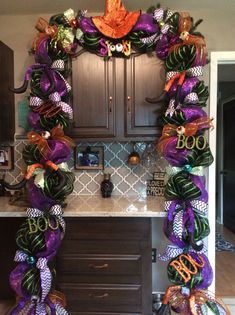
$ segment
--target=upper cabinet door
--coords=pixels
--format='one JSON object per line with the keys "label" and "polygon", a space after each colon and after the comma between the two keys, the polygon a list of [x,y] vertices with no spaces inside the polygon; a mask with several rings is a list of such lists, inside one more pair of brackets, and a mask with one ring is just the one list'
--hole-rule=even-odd
{"label": "upper cabinet door", "polygon": [[130,59],[125,60],[125,134],[127,136],[156,136],[160,134],[161,130],[158,125],[157,121],[161,111],[162,103],[152,104],[147,102],[146,98],[159,98],[163,92],[165,80],[165,71],[163,62],[158,59],[154,53],[151,54],[140,54],[142,55],[135,54],[130,57]]}
{"label": "upper cabinet door", "polygon": [[77,58],[72,61],[72,81],[73,99],[74,121],[71,133],[77,137],[90,138],[101,137],[115,137],[115,106],[114,83],[114,74],[115,60],[111,60],[104,61],[104,59],[96,55],[86,51],[83,51]]}
{"label": "upper cabinet door", "polygon": [[15,112],[14,93],[9,90],[10,86],[12,89],[14,86],[14,57],[13,52],[10,48],[0,41],[0,70],[1,68],[0,75],[0,106],[1,110],[0,117],[0,144],[4,142],[10,142],[14,141],[15,127]]}

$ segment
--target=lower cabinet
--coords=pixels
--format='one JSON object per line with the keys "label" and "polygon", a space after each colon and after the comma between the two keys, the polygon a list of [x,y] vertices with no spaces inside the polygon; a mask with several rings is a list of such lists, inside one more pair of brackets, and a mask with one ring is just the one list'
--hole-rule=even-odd
{"label": "lower cabinet", "polygon": [[151,270],[152,266],[151,259],[151,219],[147,218],[66,218],[67,228],[66,235],[57,257],[57,279],[58,289],[62,290],[65,294],[67,299],[67,308],[70,315],[152,315],[152,274]]}

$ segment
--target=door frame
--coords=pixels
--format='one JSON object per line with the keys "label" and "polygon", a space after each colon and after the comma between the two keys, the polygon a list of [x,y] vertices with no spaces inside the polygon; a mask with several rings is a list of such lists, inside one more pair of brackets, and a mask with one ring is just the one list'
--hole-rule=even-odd
{"label": "door frame", "polygon": [[[224,171],[224,154],[223,156],[224,148],[224,129],[223,124],[218,124],[217,129],[218,129],[217,138],[217,145],[218,143],[217,154],[219,155],[216,160],[217,160],[217,169],[216,167],[217,173],[217,185],[218,201],[219,209],[220,209],[216,214],[216,221],[220,224],[224,224],[224,211],[223,206],[224,202],[223,193],[224,189],[223,185],[224,181],[223,180],[224,176],[222,172]],[[227,102],[228,103],[232,101],[235,101],[235,94],[231,96],[219,101],[220,102],[216,105],[221,107],[220,108],[220,117],[217,116],[218,123],[219,123],[223,122],[224,118],[224,105],[225,107]]]}
{"label": "door frame", "polygon": [[[216,144],[217,136],[216,138],[217,124],[217,106],[218,84],[218,64],[235,64],[235,51],[218,51],[216,52],[211,52],[210,57],[210,93],[209,112],[209,116],[214,119],[214,131],[210,132],[208,137],[211,150],[214,157],[216,156]],[[208,204],[208,217],[210,224],[210,228],[211,232],[208,238],[208,244],[211,244],[208,247],[208,257],[210,261],[212,267],[215,273],[215,237],[216,215],[216,160],[208,169],[208,197],[209,195]],[[209,290],[215,291],[215,277]]]}

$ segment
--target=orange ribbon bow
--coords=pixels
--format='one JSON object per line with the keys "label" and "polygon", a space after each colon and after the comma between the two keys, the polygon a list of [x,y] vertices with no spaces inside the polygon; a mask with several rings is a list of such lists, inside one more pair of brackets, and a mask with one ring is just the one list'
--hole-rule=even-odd
{"label": "orange ribbon bow", "polygon": [[[47,158],[49,153],[51,152],[51,149],[48,143],[47,138],[43,134],[41,135],[33,131],[32,131],[27,134],[30,143],[36,145],[37,145],[38,148],[41,154],[44,158]],[[72,139],[64,135],[63,127],[60,125],[56,125],[51,131],[49,135],[53,140],[57,140],[62,142],[66,144],[66,145],[70,147],[74,146],[74,143]]]}
{"label": "orange ribbon bow", "polygon": [[74,141],[69,137],[64,134],[63,128],[60,124],[56,126],[51,130],[51,135],[52,139],[60,141],[64,143],[68,146],[70,147],[74,147],[75,145]]}
{"label": "orange ribbon bow", "polygon": [[191,136],[195,136],[199,129],[207,129],[213,127],[212,121],[213,120],[208,117],[201,117],[192,122],[188,123],[187,123],[183,126],[177,126],[173,124],[168,124],[163,127],[162,135],[159,140],[158,147],[159,152],[164,152],[166,146],[170,138],[174,136],[181,135],[185,135],[186,137]]}
{"label": "orange ribbon bow", "polygon": [[190,292],[188,288],[189,295],[183,293],[184,288],[180,286],[170,286],[167,290],[163,300],[163,304],[165,305],[169,303],[174,309],[180,309],[180,315],[187,315],[189,308],[192,315],[196,315],[203,314],[200,308],[208,302],[211,302],[216,304],[225,311],[226,315],[231,315],[231,313],[223,302],[217,298],[210,292],[206,290],[198,289],[192,289]]}
{"label": "orange ribbon bow", "polygon": [[27,134],[30,143],[36,145],[37,145],[38,148],[41,154],[44,158],[47,158],[47,156],[51,151],[50,147],[49,146],[46,138],[39,134],[33,131],[32,131]]}
{"label": "orange ribbon bow", "polygon": [[58,27],[55,25],[51,25],[53,26],[49,25],[49,23],[47,21],[40,17],[37,22],[35,26],[35,27],[40,33],[44,33],[49,36],[52,37],[58,32]]}
{"label": "orange ribbon bow", "polygon": [[200,56],[201,60],[205,62],[207,54],[207,52],[205,40],[202,36],[198,36],[190,34],[189,32],[191,28],[192,24],[192,21],[190,15],[186,12],[182,12],[181,15],[179,26],[179,30],[180,38],[182,41],[182,43],[172,46],[169,51],[169,55],[172,51],[177,51],[181,46],[186,45],[190,45],[192,44],[196,46],[197,51],[197,55]]}
{"label": "orange ribbon bow", "polygon": [[33,50],[35,51],[39,45],[41,41],[45,38],[54,37],[58,32],[58,27],[55,25],[51,26],[47,21],[40,17],[37,22],[35,26],[35,27],[39,32],[35,38],[34,39],[32,45]]}

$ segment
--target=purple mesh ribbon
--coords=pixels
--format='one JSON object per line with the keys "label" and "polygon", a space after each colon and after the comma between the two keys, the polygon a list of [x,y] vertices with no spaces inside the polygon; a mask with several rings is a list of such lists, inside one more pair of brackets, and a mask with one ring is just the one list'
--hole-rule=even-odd
{"label": "purple mesh ribbon", "polygon": [[80,25],[79,25],[81,30],[82,30],[83,33],[93,34],[97,34],[99,32],[98,29],[97,29],[92,21],[92,19],[87,17],[82,17],[80,21]]}
{"label": "purple mesh ribbon", "polygon": [[42,190],[35,185],[34,183],[34,179],[32,179],[28,181],[28,187],[27,185],[28,191],[27,190],[28,195],[28,199],[31,206],[40,210],[44,210],[50,208],[57,203],[56,202],[56,201],[44,195]]}
{"label": "purple mesh ribbon", "polygon": [[[190,78],[185,78],[184,82],[181,88],[179,98],[180,103],[182,103],[186,97],[187,95],[191,93],[193,89],[199,81],[198,78],[194,77]],[[173,98],[174,100],[177,90],[177,81],[174,81],[174,82],[171,87],[169,91],[166,93],[168,98],[172,99]]]}
{"label": "purple mesh ribbon", "polygon": [[59,164],[63,162],[69,161],[71,159],[71,155],[72,153],[70,147],[65,143],[61,141],[57,140],[52,140],[48,139],[47,142],[50,148],[50,150],[46,155],[46,156],[41,158],[40,163],[44,164],[45,162],[49,160],[58,165]]}
{"label": "purple mesh ribbon", "polygon": [[145,31],[149,33],[157,33],[159,32],[159,28],[157,24],[154,23],[153,15],[152,14],[144,13],[142,14],[141,14],[137,22],[131,31]]}

